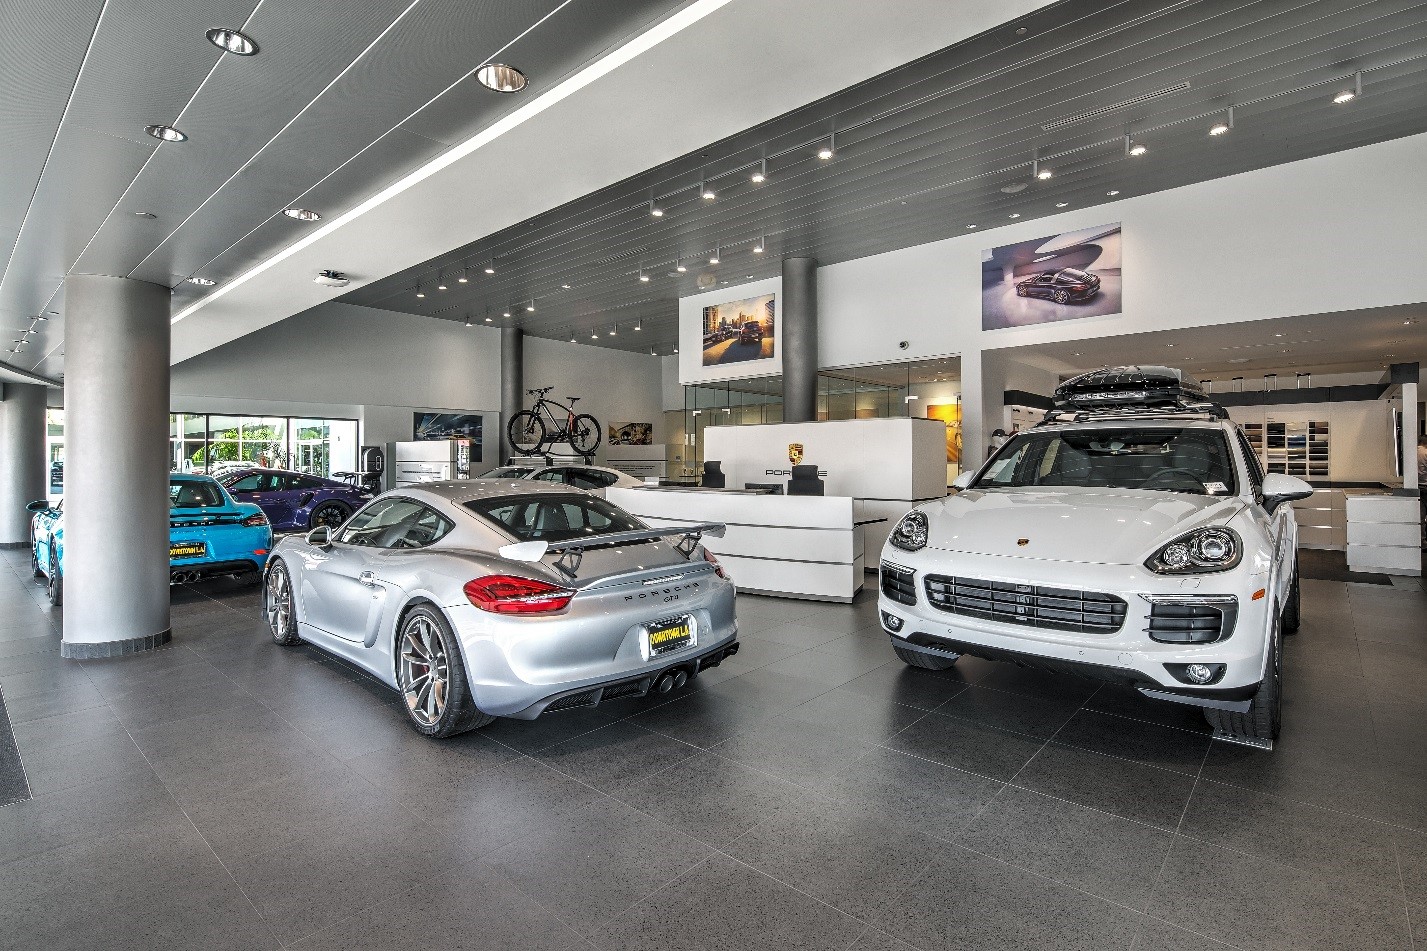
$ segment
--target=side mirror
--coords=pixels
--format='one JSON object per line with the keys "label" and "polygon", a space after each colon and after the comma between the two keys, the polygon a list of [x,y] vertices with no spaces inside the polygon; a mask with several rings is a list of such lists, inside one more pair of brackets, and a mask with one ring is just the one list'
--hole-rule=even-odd
{"label": "side mirror", "polygon": [[968,470],[960,473],[952,483],[952,487],[959,491],[969,488],[975,477],[975,470]]}
{"label": "side mirror", "polygon": [[308,545],[319,548],[328,548],[332,543],[332,533],[329,526],[323,525],[310,530],[305,537],[305,540]]}
{"label": "side mirror", "polygon": [[1267,512],[1271,513],[1284,503],[1311,497],[1314,491],[1312,486],[1300,479],[1279,473],[1265,475],[1262,485],[1262,505]]}
{"label": "side mirror", "polygon": [[47,501],[43,500],[37,500],[31,502],[26,505],[26,510],[32,513],[37,513],[47,511],[50,507]]}

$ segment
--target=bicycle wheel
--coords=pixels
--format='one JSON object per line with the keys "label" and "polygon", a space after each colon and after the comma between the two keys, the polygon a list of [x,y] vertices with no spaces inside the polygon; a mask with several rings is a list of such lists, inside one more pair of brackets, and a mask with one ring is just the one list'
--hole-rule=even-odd
{"label": "bicycle wheel", "polygon": [[600,423],[593,417],[587,414],[576,415],[571,425],[568,442],[575,451],[583,455],[589,455],[595,452],[601,443],[602,435]]}
{"label": "bicycle wheel", "polygon": [[517,453],[524,455],[535,455],[540,452],[546,440],[546,428],[543,421],[536,413],[529,411],[521,411],[512,417],[507,428],[507,435],[512,449]]}

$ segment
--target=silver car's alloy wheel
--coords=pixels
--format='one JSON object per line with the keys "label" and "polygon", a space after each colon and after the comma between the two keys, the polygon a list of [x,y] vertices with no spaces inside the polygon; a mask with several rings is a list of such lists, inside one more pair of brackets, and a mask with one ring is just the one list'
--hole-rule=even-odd
{"label": "silver car's alloy wheel", "polygon": [[450,669],[444,633],[427,617],[417,614],[406,623],[402,633],[399,676],[402,695],[413,718],[425,726],[432,726],[441,719],[447,704]]}
{"label": "silver car's alloy wheel", "polygon": [[286,572],[281,566],[276,566],[269,574],[267,580],[267,617],[270,628],[275,637],[283,637],[287,634],[292,613],[292,600],[291,585]]}

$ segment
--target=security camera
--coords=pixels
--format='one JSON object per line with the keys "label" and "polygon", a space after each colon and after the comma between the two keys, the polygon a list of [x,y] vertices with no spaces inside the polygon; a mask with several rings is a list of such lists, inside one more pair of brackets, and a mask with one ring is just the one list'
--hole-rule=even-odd
{"label": "security camera", "polygon": [[321,270],[313,281],[320,285],[335,287],[342,287],[348,285],[351,281],[344,273],[333,270]]}
{"label": "security camera", "polygon": [[904,350],[908,349],[909,345],[909,341],[905,340],[901,340],[898,344],[899,349]]}

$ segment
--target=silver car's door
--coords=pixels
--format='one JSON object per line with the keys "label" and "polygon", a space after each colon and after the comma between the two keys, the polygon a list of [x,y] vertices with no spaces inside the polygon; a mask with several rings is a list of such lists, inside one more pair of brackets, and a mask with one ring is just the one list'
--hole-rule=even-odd
{"label": "silver car's door", "polygon": [[378,578],[379,555],[404,531],[403,522],[419,514],[423,507],[408,499],[393,497],[373,502],[350,520],[329,547],[312,551],[306,560],[299,590],[302,601],[304,622],[347,641],[365,642],[369,631],[381,617],[389,589]]}

